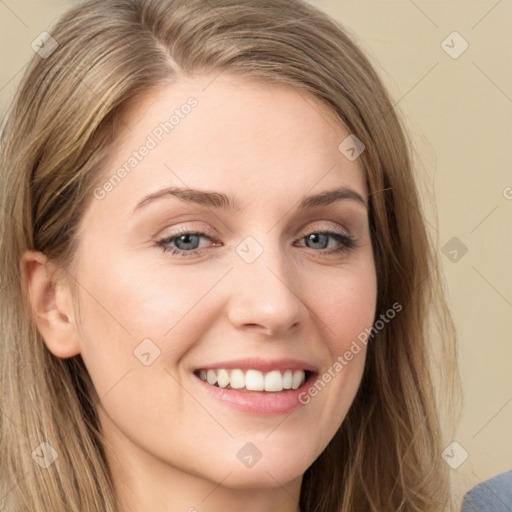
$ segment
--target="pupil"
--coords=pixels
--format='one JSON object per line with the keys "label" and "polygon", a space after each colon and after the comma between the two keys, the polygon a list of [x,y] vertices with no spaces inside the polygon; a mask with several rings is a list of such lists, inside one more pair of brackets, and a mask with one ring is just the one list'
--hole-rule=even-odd
{"label": "pupil", "polygon": [[[322,237],[327,238],[326,235],[322,234],[313,234],[309,235],[308,239],[314,243],[318,243],[321,236]],[[324,246],[323,248],[325,248]]]}
{"label": "pupil", "polygon": [[[177,238],[177,243],[184,242],[185,244],[189,244],[193,242],[190,241],[191,237],[193,237],[197,238],[197,235],[193,235],[187,234],[186,235],[182,235],[178,240]],[[191,248],[189,247],[184,247],[187,248]]]}

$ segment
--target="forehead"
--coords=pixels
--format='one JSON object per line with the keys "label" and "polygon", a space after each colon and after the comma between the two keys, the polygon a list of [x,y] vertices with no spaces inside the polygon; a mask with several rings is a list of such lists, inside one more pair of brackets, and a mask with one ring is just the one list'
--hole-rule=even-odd
{"label": "forehead", "polygon": [[116,122],[116,139],[99,184],[105,183],[121,168],[125,169],[122,180],[117,180],[105,200],[122,202],[128,208],[133,208],[142,195],[152,193],[166,185],[224,191],[247,203],[257,201],[281,201],[341,185],[349,186],[366,196],[365,174],[360,159],[351,162],[338,148],[349,134],[337,117],[328,107],[310,94],[286,84],[270,84],[222,74],[218,76],[199,76],[160,86],[137,100]]}

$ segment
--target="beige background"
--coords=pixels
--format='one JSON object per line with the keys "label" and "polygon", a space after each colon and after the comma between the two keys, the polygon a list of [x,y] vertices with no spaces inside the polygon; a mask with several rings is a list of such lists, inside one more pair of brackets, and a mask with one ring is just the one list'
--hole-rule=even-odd
{"label": "beige background", "polygon": [[[462,448],[455,448],[454,457],[459,460],[467,451],[469,457],[453,471],[458,497],[471,486],[495,474],[512,468],[512,345],[511,341],[512,295],[512,175],[511,171],[512,109],[512,2],[508,0],[471,1],[384,0],[376,1],[311,0],[345,25],[369,55],[390,89],[400,110],[406,117],[422,162],[423,182],[434,192],[438,210],[438,224],[432,211],[426,214],[433,233],[439,237],[440,248],[455,236],[469,251],[455,263],[442,252],[441,259],[448,286],[451,306],[460,336],[460,364],[465,393],[464,414],[455,439]],[[31,42],[55,20],[72,2],[61,0],[0,0],[0,115],[4,112],[11,99],[26,62],[32,54]],[[457,58],[451,58],[440,45],[455,30],[470,46]],[[463,40],[450,36],[446,44],[452,46],[451,53],[462,49]]]}

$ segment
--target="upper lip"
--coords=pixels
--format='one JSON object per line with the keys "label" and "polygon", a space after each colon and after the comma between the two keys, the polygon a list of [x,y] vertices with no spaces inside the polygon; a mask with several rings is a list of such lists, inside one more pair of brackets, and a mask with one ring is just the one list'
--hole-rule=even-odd
{"label": "upper lip", "polygon": [[287,358],[271,360],[267,360],[259,358],[247,358],[235,360],[217,362],[198,367],[197,370],[201,369],[205,370],[214,369],[239,369],[243,370],[252,369],[258,370],[262,372],[269,372],[273,370],[306,370],[312,372],[317,372],[316,367],[310,363],[306,361],[291,358]]}

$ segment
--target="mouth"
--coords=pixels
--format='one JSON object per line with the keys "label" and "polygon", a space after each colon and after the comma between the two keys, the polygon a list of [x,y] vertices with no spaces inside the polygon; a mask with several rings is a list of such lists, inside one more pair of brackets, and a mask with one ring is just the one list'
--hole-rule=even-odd
{"label": "mouth", "polygon": [[235,390],[240,392],[277,393],[286,392],[290,390],[296,390],[314,378],[315,372],[305,369],[290,369],[274,370],[266,372],[255,369],[227,369],[223,368],[213,369],[198,369],[194,371],[194,375],[204,382],[214,387],[230,390]]}

